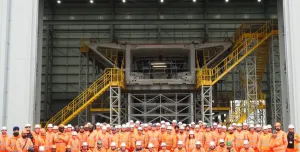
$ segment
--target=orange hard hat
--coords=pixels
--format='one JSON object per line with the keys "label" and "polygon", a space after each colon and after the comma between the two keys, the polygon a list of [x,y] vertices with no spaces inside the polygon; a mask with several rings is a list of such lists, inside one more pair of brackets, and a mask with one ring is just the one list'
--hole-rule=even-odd
{"label": "orange hard hat", "polygon": [[278,122],[276,122],[275,125],[275,127],[280,127],[282,125]]}

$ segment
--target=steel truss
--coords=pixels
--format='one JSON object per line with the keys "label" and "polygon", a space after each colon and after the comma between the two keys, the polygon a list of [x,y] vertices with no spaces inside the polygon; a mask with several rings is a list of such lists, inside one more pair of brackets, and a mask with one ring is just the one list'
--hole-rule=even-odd
{"label": "steel truss", "polygon": [[45,87],[44,104],[44,120],[48,120],[50,111],[51,111],[51,107],[52,95],[52,82],[53,62],[53,41],[54,35],[53,30],[53,26],[49,26],[47,30],[47,34],[46,42],[47,40],[47,45],[46,52],[47,50],[46,56],[46,60],[45,77]]}
{"label": "steel truss", "polygon": [[258,100],[257,89],[257,85],[256,64],[256,57],[254,53],[252,53],[246,58],[245,62],[246,67],[245,71],[246,81],[246,113],[248,117],[247,118],[246,120],[249,124],[249,122],[257,124],[264,124],[264,110],[259,110],[258,107],[259,102]]}
{"label": "steel truss", "polygon": [[170,93],[158,94],[160,93],[154,94],[134,94],[128,93],[128,120],[138,120],[142,122],[157,122],[162,120],[171,121],[175,119],[182,122],[189,123],[190,121],[194,121],[194,112],[193,93]]}
{"label": "steel truss", "polygon": [[[84,52],[80,53],[80,61],[79,70],[80,68],[79,75],[79,94],[85,90],[88,86],[89,80],[89,63],[88,52]],[[85,108],[78,116],[78,125],[84,125],[88,120],[88,108]],[[86,100],[85,102],[87,101],[87,97],[85,100]]]}
{"label": "steel truss", "polygon": [[201,111],[202,121],[205,122],[212,124],[213,120],[212,105],[212,86],[202,86],[201,89]]}
{"label": "steel truss", "polygon": [[279,41],[278,36],[272,36],[270,39],[270,55],[269,59],[270,79],[270,87],[271,103],[271,107],[272,117],[273,125],[276,121],[277,122],[283,123],[283,113],[282,108],[283,110],[282,102],[281,83],[280,63],[280,62]]}
{"label": "steel truss", "polygon": [[119,87],[110,87],[110,124],[112,125],[121,124],[121,115],[125,116],[124,115],[126,114],[122,111],[121,100],[121,88]]}

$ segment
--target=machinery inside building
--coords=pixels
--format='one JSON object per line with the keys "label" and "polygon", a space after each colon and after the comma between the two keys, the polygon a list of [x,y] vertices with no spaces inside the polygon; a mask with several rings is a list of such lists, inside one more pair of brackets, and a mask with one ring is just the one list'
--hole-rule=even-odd
{"label": "machinery inside building", "polygon": [[[287,56],[285,44],[289,45],[285,40],[284,4],[283,0],[126,0],[40,0],[38,8],[37,46],[38,52],[32,62],[27,62],[37,67],[29,70],[38,72],[25,77],[35,77],[29,81],[30,85],[26,85],[22,78],[14,82],[20,84],[20,88],[10,87],[11,82],[7,80],[7,84],[2,88],[8,91],[7,97],[3,95],[3,107],[8,107],[19,97],[15,97],[10,93],[13,89],[17,91],[28,90],[27,86],[33,86],[34,94],[29,94],[33,99],[28,99],[28,105],[33,105],[34,117],[28,121],[41,122],[43,126],[50,123],[57,124],[65,124],[69,123],[82,125],[87,122],[106,122],[112,124],[122,124],[131,120],[143,122],[176,121],[187,123],[200,120],[207,123],[222,122],[228,126],[233,123],[272,124],[276,122],[282,123],[285,130],[290,121],[294,121],[294,116],[289,119],[291,108],[295,104],[290,105],[289,99],[294,100],[287,91],[292,90],[288,84],[293,84],[287,77]],[[22,72],[15,73],[8,73],[7,78],[14,79]],[[4,113],[3,118],[10,113],[9,107]],[[19,56],[26,58],[27,52]],[[20,97],[28,97],[24,92]],[[17,66],[9,69],[14,71]],[[12,61],[7,60],[7,66]]]}

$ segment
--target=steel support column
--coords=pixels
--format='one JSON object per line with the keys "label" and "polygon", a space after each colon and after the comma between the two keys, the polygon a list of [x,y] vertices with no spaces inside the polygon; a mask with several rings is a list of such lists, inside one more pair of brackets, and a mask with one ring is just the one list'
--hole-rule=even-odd
{"label": "steel support column", "polygon": [[211,119],[213,119],[212,106],[212,86],[202,86],[201,89],[201,111],[202,121],[205,122],[212,124],[213,120]]}
{"label": "steel support column", "polygon": [[110,87],[110,124],[112,125],[121,124],[121,88],[119,87]]}
{"label": "steel support column", "polygon": [[[88,52],[84,52],[80,53],[80,61],[79,70],[80,68],[79,75],[79,94],[85,90],[88,86],[89,80],[89,63]],[[84,125],[88,120],[88,108],[85,108],[78,116],[78,125]],[[87,101],[87,97],[85,100],[86,100],[85,102]]]}
{"label": "steel support column", "polygon": [[280,60],[279,43],[278,36],[272,36],[270,39],[270,55],[269,59],[270,73],[270,89],[271,101],[272,123],[278,122],[283,123],[283,117],[282,113],[283,109],[282,102],[281,83],[280,64]]}

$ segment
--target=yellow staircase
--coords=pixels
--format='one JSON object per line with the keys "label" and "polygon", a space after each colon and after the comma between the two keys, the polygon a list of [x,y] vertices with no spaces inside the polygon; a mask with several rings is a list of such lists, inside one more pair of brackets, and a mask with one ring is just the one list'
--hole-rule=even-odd
{"label": "yellow staircase", "polygon": [[100,96],[104,94],[111,86],[120,86],[121,88],[125,88],[125,85],[124,74],[122,70],[116,68],[112,68],[110,69],[105,69],[104,74],[99,78],[84,91],[80,94],[74,99],[65,107],[61,110],[47,122],[45,126],[46,126],[51,123],[54,124],[66,124],[69,122],[93,102]]}
{"label": "yellow staircase", "polygon": [[[269,21],[262,25],[258,28],[257,27],[247,26],[247,24],[243,24],[241,29],[237,31],[242,31],[238,33],[234,34],[235,44],[233,48],[233,51],[218,64],[215,67],[211,68],[206,68],[198,69],[197,74],[197,86],[195,87],[199,88],[202,86],[209,86],[213,85],[217,82],[231,70],[244,59],[262,44],[272,35],[277,33],[279,32],[275,29],[276,25],[277,24],[273,24],[273,21]],[[247,34],[246,31],[245,33],[243,28],[247,28]]]}

